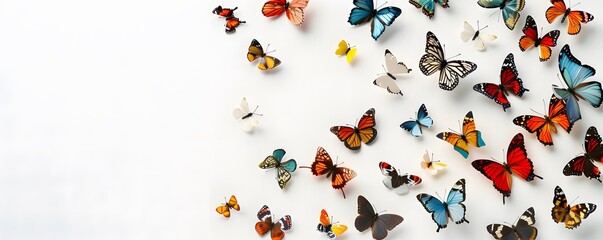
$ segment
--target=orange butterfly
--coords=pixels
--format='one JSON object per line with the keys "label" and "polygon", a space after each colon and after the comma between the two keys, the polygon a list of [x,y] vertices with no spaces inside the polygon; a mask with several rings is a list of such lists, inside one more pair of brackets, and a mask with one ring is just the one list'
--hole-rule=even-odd
{"label": "orange butterfly", "polygon": [[229,201],[224,203],[224,205],[218,206],[216,209],[217,212],[227,218],[229,218],[231,214],[230,213],[230,209],[233,209],[237,211],[240,211],[240,207],[236,198],[234,195],[232,195],[229,200]]}
{"label": "orange butterfly", "polygon": [[338,137],[340,141],[344,142],[344,144],[348,149],[353,150],[358,150],[361,146],[361,142],[368,144],[372,142],[375,138],[377,134],[377,130],[374,128],[376,124],[375,119],[375,108],[370,108],[363,116],[360,120],[357,127],[337,126],[331,127],[330,131]]}
{"label": "orange butterfly", "polygon": [[579,33],[581,29],[581,23],[585,24],[593,20],[594,16],[589,13],[582,11],[572,11],[571,8],[567,8],[564,0],[551,0],[552,6],[547,9],[546,14],[547,22],[551,23],[560,16],[562,16],[561,23],[568,19],[568,34],[575,35]]}
{"label": "orange butterfly", "polygon": [[345,200],[345,193],[343,189],[347,183],[357,175],[355,171],[351,169],[343,167],[338,167],[338,165],[333,163],[332,159],[324,148],[318,147],[316,155],[315,160],[310,167],[299,167],[302,168],[310,168],[313,175],[317,176],[326,175],[327,178],[331,177],[331,182],[333,189],[341,189],[344,198]]}
{"label": "orange butterfly", "polygon": [[271,232],[271,240],[280,240],[284,238],[285,234],[282,230],[289,230],[292,225],[292,221],[290,216],[286,215],[276,222],[272,222],[272,217],[271,212],[267,205],[265,205],[258,211],[257,217],[260,221],[256,223],[255,228],[256,232],[261,236],[265,235],[266,233]]}
{"label": "orange butterfly", "polygon": [[542,117],[530,115],[525,115],[519,116],[513,119],[513,123],[524,128],[529,132],[532,133],[536,132],[537,137],[540,142],[546,146],[549,145],[553,146],[553,142],[551,132],[557,133],[557,129],[555,125],[556,123],[569,133],[573,125],[573,123],[568,119],[564,102],[553,94],[551,97],[549,105],[549,114]]}
{"label": "orange butterfly", "polygon": [[262,11],[263,15],[267,17],[274,17],[282,15],[285,11],[288,18],[293,24],[298,26],[302,24],[304,20],[304,10],[308,4],[309,0],[292,0],[290,3],[285,0],[270,0],[263,5]]}
{"label": "orange butterfly", "polygon": [[450,132],[443,132],[438,134],[437,137],[449,143],[454,146],[454,150],[458,152],[465,158],[467,158],[469,154],[469,144],[479,147],[485,146],[485,143],[481,137],[481,132],[476,129],[473,116],[472,111],[469,111],[464,118],[463,123],[462,135]]}

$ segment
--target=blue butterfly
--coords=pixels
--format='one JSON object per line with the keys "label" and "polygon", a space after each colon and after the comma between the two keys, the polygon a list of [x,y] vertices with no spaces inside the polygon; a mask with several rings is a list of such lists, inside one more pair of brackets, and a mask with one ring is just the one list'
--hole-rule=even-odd
{"label": "blue butterfly", "polygon": [[602,97],[603,93],[601,83],[592,81],[590,82],[584,82],[584,80],[596,74],[596,72],[594,68],[588,65],[582,65],[581,62],[572,55],[569,45],[566,44],[561,51],[559,57],[559,70],[568,88],[560,88],[559,86],[553,85],[555,95],[563,99],[566,103],[566,109],[569,120],[573,123],[581,118],[578,102],[579,98],[584,99],[594,107],[599,108],[603,101]]}
{"label": "blue butterfly", "polygon": [[438,227],[436,232],[447,227],[448,219],[449,218],[458,225],[464,222],[470,223],[466,218],[465,220],[466,206],[461,202],[464,202],[466,197],[465,188],[465,179],[460,179],[454,185],[448,195],[446,202],[444,204],[438,199],[428,194],[418,194],[417,198],[428,212],[432,214],[432,218]]}
{"label": "blue butterfly", "polygon": [[400,9],[396,7],[386,7],[379,10],[375,9],[373,4],[373,0],[354,0],[353,3],[356,7],[351,10],[348,22],[353,25],[357,25],[368,22],[371,22],[371,36],[376,40],[380,37],[385,30],[385,26],[390,26],[394,21],[401,13]]}
{"label": "blue butterfly", "polygon": [[404,122],[399,126],[403,129],[409,131],[412,135],[416,137],[420,137],[422,134],[421,125],[425,127],[429,128],[433,125],[433,121],[431,117],[428,116],[428,113],[425,104],[422,104],[419,109],[417,113],[417,118],[418,119]]}
{"label": "blue butterfly", "polygon": [[441,6],[445,8],[449,8],[449,3],[448,5],[449,0],[409,0],[409,2],[415,6],[417,8],[421,8],[421,9],[423,13],[424,14],[430,18],[434,16],[435,5],[436,2],[440,4]]}
{"label": "blue butterfly", "polygon": [[478,0],[477,4],[484,8],[498,8],[502,11],[502,15],[506,25],[509,30],[513,30],[516,24],[520,17],[520,11],[524,9],[525,4],[525,0]]}

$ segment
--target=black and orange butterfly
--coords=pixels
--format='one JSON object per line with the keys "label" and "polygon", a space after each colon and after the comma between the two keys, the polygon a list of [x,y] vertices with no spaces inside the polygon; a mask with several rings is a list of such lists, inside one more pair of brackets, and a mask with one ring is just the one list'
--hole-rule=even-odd
{"label": "black and orange butterfly", "polygon": [[262,70],[272,69],[280,65],[281,61],[278,59],[274,57],[270,56],[268,56],[266,52],[264,52],[263,48],[259,42],[255,39],[253,39],[248,49],[247,59],[251,62],[255,61],[256,59],[260,59],[260,62],[258,66],[259,69]]}
{"label": "black and orange butterfly", "polygon": [[236,27],[237,27],[242,23],[246,23],[246,21],[242,21],[238,18],[234,17],[230,17],[226,19],[225,30],[228,33],[232,33],[236,32]]}
{"label": "black and orange butterfly", "polygon": [[549,32],[540,39],[536,23],[532,17],[528,15],[526,19],[526,23],[522,31],[525,35],[520,38],[519,43],[519,47],[521,51],[525,51],[532,47],[539,47],[540,53],[539,58],[541,62],[547,61],[551,56],[551,47],[555,47],[557,43],[557,40],[560,34],[560,30],[554,30]]}
{"label": "black and orange butterfly", "polygon": [[442,132],[437,135],[437,138],[441,139],[453,145],[454,149],[458,152],[465,158],[467,158],[469,154],[469,144],[479,147],[485,146],[485,143],[481,137],[481,132],[476,129],[473,116],[472,111],[469,111],[464,118],[463,123],[462,135],[460,134],[449,132]]}
{"label": "black and orange butterfly", "polygon": [[501,72],[500,76],[501,84],[485,83],[481,83],[474,85],[473,89],[478,92],[486,96],[502,106],[504,111],[511,106],[509,100],[507,99],[508,91],[520,97],[522,96],[524,92],[529,91],[529,90],[523,87],[523,83],[521,79],[518,75],[517,69],[514,60],[514,55],[510,52],[505,59],[501,68]]}
{"label": "black and orange butterfly", "polygon": [[597,207],[594,203],[581,203],[570,207],[568,204],[567,199],[562,189],[558,186],[556,186],[553,201],[554,205],[551,212],[552,217],[555,223],[559,223],[563,222],[566,228],[571,229],[578,227],[581,223],[582,219],[586,219],[589,215],[595,211]]}
{"label": "black and orange butterfly", "polygon": [[224,17],[233,17],[234,15],[234,11],[238,9],[238,7],[232,8],[222,8],[220,5],[216,7],[212,12],[217,15]]}
{"label": "black and orange butterfly", "polygon": [[324,148],[318,147],[316,155],[315,160],[310,167],[299,167],[302,168],[310,168],[312,173],[313,175],[318,176],[325,175],[325,173],[327,178],[331,177],[331,182],[333,189],[341,189],[344,199],[346,198],[345,193],[343,189],[347,183],[357,175],[355,171],[351,169],[343,167],[338,167],[338,165],[333,163],[332,159]]}
{"label": "black and orange butterfly", "polygon": [[271,212],[267,205],[265,205],[258,211],[257,217],[260,221],[256,223],[255,228],[256,232],[261,236],[265,235],[266,233],[271,232],[271,240],[280,240],[284,238],[285,234],[282,230],[289,230],[292,226],[292,220],[290,216],[286,215],[280,219],[276,222],[272,222],[272,217]]}
{"label": "black and orange butterfly", "polygon": [[581,30],[581,23],[585,24],[593,20],[594,20],[594,16],[589,13],[582,11],[572,11],[571,8],[568,8],[563,0],[549,0],[554,5],[547,9],[545,15],[548,22],[551,23],[560,16],[562,16],[561,23],[568,19],[568,34],[573,35],[578,34]]}
{"label": "black and orange butterfly", "polygon": [[569,121],[566,111],[565,103],[554,95],[552,94],[549,105],[549,115],[544,115],[544,117],[529,115],[523,115],[516,117],[513,121],[514,124],[522,127],[531,133],[535,132],[539,141],[546,146],[553,146],[553,141],[551,132],[557,133],[557,129],[555,125],[556,124],[563,128],[566,132],[570,133],[573,123]]}
{"label": "black and orange butterfly", "polygon": [[603,147],[602,140],[595,126],[591,126],[586,132],[584,145],[585,149],[585,153],[573,159],[564,167],[563,172],[564,176],[581,176],[583,173],[585,177],[591,179],[595,179],[601,182],[600,177],[600,171],[598,167],[594,165],[594,161],[603,162]]}
{"label": "black and orange butterfly", "polygon": [[374,128],[376,124],[375,117],[375,108],[370,108],[362,117],[359,122],[357,127],[339,126],[330,127],[330,131],[338,137],[340,141],[344,142],[344,144],[348,149],[353,150],[359,150],[361,146],[361,142],[364,142],[366,144],[370,144],[375,138],[377,134],[377,130]]}
{"label": "black and orange butterfly", "polygon": [[218,206],[216,209],[217,212],[227,218],[228,218],[231,216],[230,211],[230,209],[233,209],[237,211],[240,211],[240,207],[236,198],[234,195],[232,195],[229,200],[222,205]]}
{"label": "black and orange butterfly", "polygon": [[494,188],[503,194],[503,204],[505,204],[505,197],[509,197],[511,194],[511,190],[512,180],[511,175],[514,174],[527,181],[532,181],[536,177],[541,179],[543,178],[533,173],[534,169],[532,161],[528,158],[523,135],[519,133],[514,136],[514,137],[509,145],[506,162],[501,163],[494,161],[483,159],[476,160],[472,162],[472,166],[493,182]]}

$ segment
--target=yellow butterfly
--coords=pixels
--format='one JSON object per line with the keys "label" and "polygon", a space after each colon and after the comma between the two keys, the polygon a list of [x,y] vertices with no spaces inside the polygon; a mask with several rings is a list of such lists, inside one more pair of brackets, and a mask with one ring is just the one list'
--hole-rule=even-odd
{"label": "yellow butterfly", "polygon": [[328,214],[327,214],[326,210],[322,209],[320,218],[320,222],[317,227],[317,231],[326,233],[330,240],[331,239],[335,239],[337,235],[338,236],[342,235],[348,228],[346,225],[335,223],[336,224],[331,223],[331,219],[330,219]]}
{"label": "yellow butterfly", "polygon": [[430,158],[428,153],[427,150],[423,157],[423,161],[421,162],[421,166],[422,168],[427,170],[430,175],[435,175],[439,172],[438,171],[443,169],[447,167],[447,164],[439,161],[434,161],[432,160],[433,156],[430,160]]}
{"label": "yellow butterfly", "polygon": [[336,55],[341,56],[346,55],[346,59],[348,63],[352,63],[351,62],[355,56],[357,51],[357,48],[353,47],[350,47],[348,43],[344,40],[343,40],[339,43],[338,48],[335,52]]}
{"label": "yellow butterfly", "polygon": [[274,57],[266,55],[267,54],[263,49],[260,43],[255,39],[253,39],[248,49],[247,59],[251,62],[252,62],[259,58],[260,62],[258,66],[259,69],[262,70],[272,69],[279,65],[280,65],[281,61],[278,59]]}
{"label": "yellow butterfly", "polygon": [[230,213],[230,209],[233,209],[237,211],[240,211],[240,207],[236,198],[234,195],[232,195],[229,200],[228,202],[224,203],[224,205],[221,205],[216,208],[216,210],[218,213],[223,215],[224,217],[229,218],[231,214]]}

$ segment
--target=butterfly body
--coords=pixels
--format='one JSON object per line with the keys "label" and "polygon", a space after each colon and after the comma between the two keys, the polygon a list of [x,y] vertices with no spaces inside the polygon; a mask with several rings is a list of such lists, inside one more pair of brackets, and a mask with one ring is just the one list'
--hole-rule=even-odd
{"label": "butterfly body", "polygon": [[224,217],[229,218],[231,217],[230,209],[233,209],[237,211],[240,211],[240,207],[236,198],[234,195],[232,195],[229,200],[222,205],[217,207],[216,210],[218,213],[223,215]]}
{"label": "butterfly body", "polygon": [[463,127],[462,134],[459,134],[451,132],[443,132],[438,134],[437,137],[453,145],[454,149],[459,153],[465,158],[467,158],[469,154],[469,144],[478,147],[482,147],[486,145],[481,136],[481,132],[478,130],[476,130],[473,115],[471,110],[466,115],[463,121]]}
{"label": "butterfly body", "polygon": [[356,7],[352,9],[349,16],[348,21],[351,25],[357,25],[365,23],[371,22],[371,35],[374,40],[376,40],[382,35],[386,28],[386,26],[390,26],[401,13],[400,8],[394,7],[386,7],[379,9],[375,9],[374,6],[373,0],[354,0],[353,3]]}
{"label": "butterfly body", "polygon": [[343,142],[346,147],[351,150],[359,150],[361,146],[361,142],[366,144],[370,144],[376,138],[377,132],[375,128],[376,123],[375,118],[375,109],[370,107],[361,118],[357,126],[350,127],[346,126],[335,126],[330,128],[330,131],[337,136],[339,140]]}
{"label": "butterfly body", "polygon": [[563,170],[563,174],[566,176],[580,176],[584,174],[584,176],[590,179],[595,179],[601,182],[600,177],[601,170],[596,166],[594,165],[594,161],[603,162],[603,147],[602,140],[597,130],[593,125],[587,131],[585,136],[584,145],[585,149],[585,153],[581,155],[576,157],[566,164]]}
{"label": "butterfly body", "polygon": [[372,238],[379,240],[386,238],[388,234],[388,231],[391,231],[404,220],[402,217],[396,214],[381,214],[377,213],[368,200],[364,196],[360,195],[358,197],[358,207],[357,211],[359,215],[355,218],[355,227],[358,231],[362,232],[370,228],[372,229]]}
{"label": "butterfly body", "polygon": [[291,173],[297,169],[297,165],[296,160],[292,159],[282,162],[282,160],[286,152],[282,149],[276,149],[271,156],[266,157],[258,166],[262,169],[272,169],[272,168],[276,169],[277,175],[277,182],[280,188],[284,189],[291,178]]}
{"label": "butterfly body", "polygon": [[465,179],[458,180],[450,191],[446,200],[442,201],[431,195],[424,193],[416,195],[418,201],[422,204],[427,212],[431,214],[433,220],[438,227],[436,231],[437,233],[441,229],[446,228],[448,223],[448,219],[451,219],[454,223],[459,224],[465,222],[469,223],[469,221],[465,218],[466,208],[463,203],[466,199],[465,184]]}
{"label": "butterfly body", "polygon": [[286,215],[280,219],[276,222],[272,222],[272,216],[270,210],[266,204],[258,211],[257,217],[260,221],[256,223],[255,228],[256,232],[261,236],[265,235],[266,233],[271,232],[271,240],[280,240],[284,238],[285,234],[282,230],[289,230],[292,226],[292,220],[290,216]]}
{"label": "butterfly body", "polygon": [[551,215],[555,223],[564,223],[566,228],[573,229],[581,225],[582,219],[586,219],[589,215],[595,211],[597,207],[594,203],[582,203],[572,206],[568,205],[567,199],[562,189],[557,185],[555,189],[555,194],[553,200],[554,205],[551,211]]}

